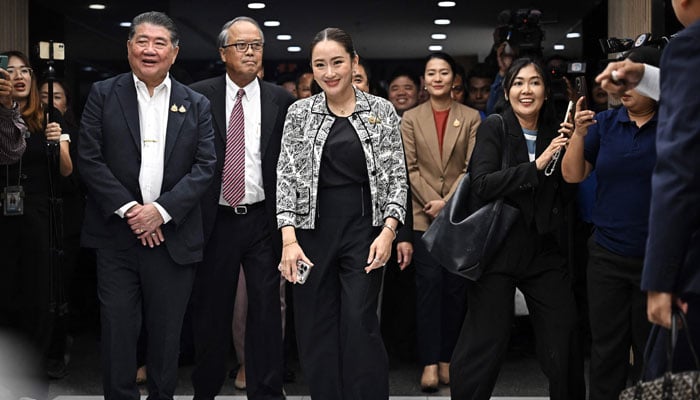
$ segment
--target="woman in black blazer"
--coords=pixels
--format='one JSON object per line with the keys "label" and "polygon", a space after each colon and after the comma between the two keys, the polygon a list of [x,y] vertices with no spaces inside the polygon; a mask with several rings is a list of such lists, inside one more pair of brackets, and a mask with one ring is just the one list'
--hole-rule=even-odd
{"label": "woman in black blazer", "polygon": [[478,281],[470,283],[467,291],[469,308],[451,363],[451,395],[459,399],[486,399],[490,397],[507,350],[513,317],[514,292],[517,287],[524,293],[535,333],[538,359],[550,385],[550,398],[555,399],[577,398],[585,395],[582,368],[573,368],[569,358],[570,347],[574,334],[575,308],[569,275],[556,233],[563,221],[564,205],[572,193],[573,186],[563,182],[558,162],[551,176],[543,173],[556,152],[565,145],[567,138],[558,134],[558,117],[549,113],[547,77],[540,65],[529,59],[515,60],[504,79],[504,94],[509,105],[503,113],[507,132],[504,139],[508,141],[508,168],[501,170],[504,137],[499,119],[488,119],[478,128],[475,148],[469,166],[472,182],[471,205],[475,207],[501,197],[520,210],[520,217],[511,229],[500,250]]}

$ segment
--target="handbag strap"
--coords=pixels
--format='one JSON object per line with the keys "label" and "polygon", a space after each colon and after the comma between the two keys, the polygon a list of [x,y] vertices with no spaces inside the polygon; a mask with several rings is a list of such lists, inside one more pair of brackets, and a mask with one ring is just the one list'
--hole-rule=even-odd
{"label": "handbag strap", "polygon": [[507,159],[509,152],[510,143],[508,139],[507,130],[507,126],[502,115],[500,114],[494,114],[500,119],[501,129],[502,141],[503,145],[502,147],[503,149],[501,163],[501,170],[505,170],[508,166],[508,159]]}
{"label": "handbag strap", "polygon": [[[692,337],[689,326],[687,322],[685,314],[674,306],[672,312],[672,320],[669,338],[666,343],[666,351],[667,361],[666,372],[671,374],[673,363],[673,355],[677,344],[678,330],[679,332],[678,319],[686,332],[686,337],[690,351],[695,363],[696,369],[700,370],[700,363],[692,341]],[[654,324],[652,327],[645,349],[642,370],[642,377],[644,376],[653,348],[658,336],[659,331],[663,328],[659,325]]]}

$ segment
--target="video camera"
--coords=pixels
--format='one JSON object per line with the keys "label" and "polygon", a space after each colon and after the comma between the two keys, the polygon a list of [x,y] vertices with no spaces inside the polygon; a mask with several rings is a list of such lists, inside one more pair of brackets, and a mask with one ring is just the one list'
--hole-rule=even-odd
{"label": "video camera", "polygon": [[541,44],[544,38],[544,32],[540,25],[542,13],[536,9],[518,9],[517,11],[505,10],[500,13],[498,17],[498,25],[494,33],[494,39],[496,46],[505,41],[517,50],[519,56],[530,54],[541,55],[542,48]]}
{"label": "video camera", "polygon": [[669,41],[669,38],[664,36],[655,37],[650,33],[643,33],[633,40],[628,38],[623,39],[617,38],[599,39],[602,51],[606,54],[621,53],[632,49],[633,48],[645,46],[651,46],[662,50]]}

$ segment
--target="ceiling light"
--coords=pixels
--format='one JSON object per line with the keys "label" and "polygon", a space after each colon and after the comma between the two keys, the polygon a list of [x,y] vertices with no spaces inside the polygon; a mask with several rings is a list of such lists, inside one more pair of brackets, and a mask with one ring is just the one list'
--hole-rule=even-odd
{"label": "ceiling light", "polygon": [[288,48],[287,46],[287,51],[293,53],[301,52],[301,47],[299,46],[289,46]]}
{"label": "ceiling light", "polygon": [[443,50],[443,46],[439,45],[431,45],[428,47],[429,51],[441,51]]}
{"label": "ceiling light", "polygon": [[439,2],[438,3],[438,7],[454,7],[456,6],[456,2],[452,1],[441,1]]}
{"label": "ceiling light", "polygon": [[431,39],[436,40],[443,40],[447,39],[447,35],[443,33],[434,33],[431,35]]}
{"label": "ceiling light", "polygon": [[125,22],[121,22],[120,21],[119,26],[124,27],[131,27],[132,23],[127,21]]}
{"label": "ceiling light", "polygon": [[87,7],[90,9],[97,10],[103,10],[107,7],[103,4],[91,4]]}
{"label": "ceiling light", "polygon": [[256,9],[254,10],[260,9],[264,9],[266,4],[258,2],[252,2],[254,3],[250,3],[246,6],[250,9]]}
{"label": "ceiling light", "polygon": [[435,19],[434,22],[434,24],[439,25],[448,25],[452,22],[448,19]]}
{"label": "ceiling light", "polygon": [[269,27],[276,27],[280,26],[280,22],[275,20],[270,20],[268,21],[264,21],[263,24],[264,26]]}
{"label": "ceiling light", "polygon": [[287,34],[281,34],[276,36],[277,39],[283,41],[287,41],[292,39],[292,36]]}
{"label": "ceiling light", "polygon": [[554,44],[553,49],[559,51],[565,50],[565,45],[563,44]]}
{"label": "ceiling light", "polygon": [[571,32],[566,34],[566,38],[572,39],[575,38],[580,38],[581,36],[581,34],[577,32]]}

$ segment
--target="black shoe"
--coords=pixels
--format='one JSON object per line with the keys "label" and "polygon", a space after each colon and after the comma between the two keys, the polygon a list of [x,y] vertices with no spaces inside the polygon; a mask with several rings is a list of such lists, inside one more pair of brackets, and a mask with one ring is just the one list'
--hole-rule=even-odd
{"label": "black shoe", "polygon": [[47,365],[46,370],[47,374],[50,379],[61,379],[65,378],[68,374],[67,368],[65,362],[62,360],[52,359],[47,360]]}

